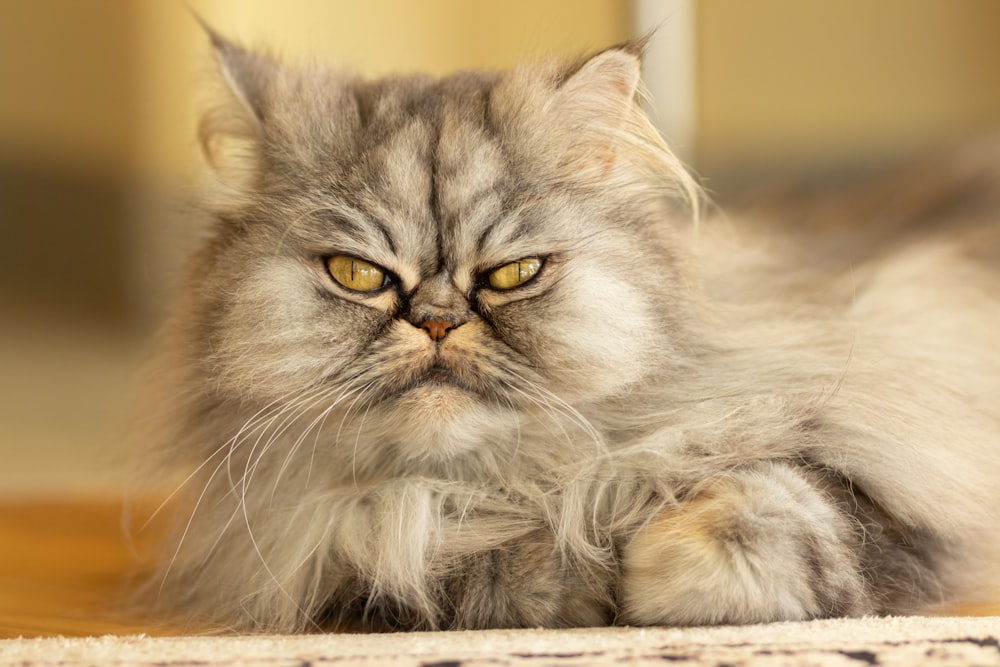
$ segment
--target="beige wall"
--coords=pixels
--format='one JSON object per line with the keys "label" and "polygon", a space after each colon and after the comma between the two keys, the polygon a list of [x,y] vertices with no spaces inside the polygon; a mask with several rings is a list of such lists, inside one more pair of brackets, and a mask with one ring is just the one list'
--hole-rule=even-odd
{"label": "beige wall", "polygon": [[983,0],[697,0],[697,166],[704,173],[717,178],[748,171],[784,173],[884,159],[980,132],[1000,129],[1000,1]]}
{"label": "beige wall", "polygon": [[56,163],[84,171],[109,171],[131,162],[136,130],[135,49],[134,9],[128,0],[102,0],[98,2],[80,2],[73,0],[47,0],[39,2],[0,0],[0,157],[9,162]]}

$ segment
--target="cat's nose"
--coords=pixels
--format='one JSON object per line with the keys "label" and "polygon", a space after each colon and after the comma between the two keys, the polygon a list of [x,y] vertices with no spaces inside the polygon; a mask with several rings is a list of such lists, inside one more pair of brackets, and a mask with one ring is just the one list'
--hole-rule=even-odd
{"label": "cat's nose", "polygon": [[432,340],[439,341],[443,339],[451,329],[455,329],[457,325],[451,321],[439,319],[429,319],[422,322],[420,326],[426,331]]}

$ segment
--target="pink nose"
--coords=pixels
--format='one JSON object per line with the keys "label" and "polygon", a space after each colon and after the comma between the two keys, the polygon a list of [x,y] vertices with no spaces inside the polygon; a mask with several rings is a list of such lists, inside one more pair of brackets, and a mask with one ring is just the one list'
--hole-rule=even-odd
{"label": "pink nose", "polygon": [[449,321],[443,320],[427,320],[421,323],[421,327],[427,331],[431,339],[435,341],[439,341],[443,339],[451,329],[455,328],[455,324]]}

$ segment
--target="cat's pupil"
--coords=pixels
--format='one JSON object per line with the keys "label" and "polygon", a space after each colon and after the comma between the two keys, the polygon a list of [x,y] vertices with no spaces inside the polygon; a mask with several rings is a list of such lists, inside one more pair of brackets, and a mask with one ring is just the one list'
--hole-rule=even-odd
{"label": "cat's pupil", "polygon": [[360,258],[343,255],[338,255],[330,258],[326,261],[328,273],[335,281],[344,287],[353,291],[364,292],[372,292],[380,289],[389,283],[389,278],[385,271],[376,265]]}
{"label": "cat's pupil", "polygon": [[536,276],[541,268],[542,263],[539,258],[525,258],[504,265],[490,272],[488,278],[489,285],[495,289],[506,290],[521,286]]}

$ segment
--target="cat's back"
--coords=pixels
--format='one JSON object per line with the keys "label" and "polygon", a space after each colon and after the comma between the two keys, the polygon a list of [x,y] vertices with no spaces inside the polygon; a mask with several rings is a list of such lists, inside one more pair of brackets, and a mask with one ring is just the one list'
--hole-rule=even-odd
{"label": "cat's back", "polygon": [[[730,346],[745,350],[759,363],[756,391],[795,392],[788,384],[778,387],[768,378],[800,378],[801,386],[825,387],[817,403],[826,440],[820,456],[832,466],[847,464],[850,476],[880,493],[901,517],[923,517],[945,533],[960,523],[971,531],[996,518],[1000,499],[992,474],[1000,453],[1000,164],[1000,136],[901,169],[848,182],[784,189],[707,222],[694,252],[704,271],[706,289],[719,305],[714,312]],[[967,488],[965,497],[956,497],[955,488]]]}
{"label": "cat's back", "polygon": [[1000,134],[968,142],[948,150],[939,150],[923,157],[845,174],[785,182],[777,187],[756,191],[737,202],[729,218],[754,229],[756,234],[782,237],[794,244],[802,262],[832,267],[838,262],[849,262],[855,267],[886,258],[913,244],[951,244],[962,247],[972,259],[980,259],[997,269],[1000,264]]}
{"label": "cat's back", "polygon": [[[874,277],[914,271],[913,288],[922,290],[926,299],[955,279],[952,289],[988,292],[982,296],[1000,299],[1000,135],[995,135],[914,161],[843,175],[787,182],[773,188],[762,188],[721,209],[699,230],[694,247],[709,290],[724,300],[804,302],[848,307],[878,282]],[[734,273],[742,273],[743,279],[733,280]]]}

